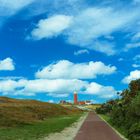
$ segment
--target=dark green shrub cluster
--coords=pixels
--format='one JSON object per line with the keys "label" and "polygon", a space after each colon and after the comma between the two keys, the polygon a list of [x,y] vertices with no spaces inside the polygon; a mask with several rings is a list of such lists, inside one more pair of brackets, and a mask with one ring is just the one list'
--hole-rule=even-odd
{"label": "dark green shrub cluster", "polygon": [[109,101],[101,106],[100,108],[96,109],[96,112],[100,114],[106,114],[110,116],[110,122],[117,128],[118,128],[124,132],[126,132],[125,133],[129,140],[140,140],[140,79],[132,81],[129,85],[129,88],[125,90],[121,93],[118,94],[122,97],[120,99],[116,99],[116,100]]}

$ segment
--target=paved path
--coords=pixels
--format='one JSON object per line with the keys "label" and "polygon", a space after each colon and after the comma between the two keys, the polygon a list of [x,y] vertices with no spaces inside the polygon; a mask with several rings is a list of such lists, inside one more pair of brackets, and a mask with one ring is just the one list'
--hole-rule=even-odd
{"label": "paved path", "polygon": [[74,140],[124,140],[117,134],[116,133],[109,125],[108,125],[93,112],[90,112],[80,129],[77,134]]}

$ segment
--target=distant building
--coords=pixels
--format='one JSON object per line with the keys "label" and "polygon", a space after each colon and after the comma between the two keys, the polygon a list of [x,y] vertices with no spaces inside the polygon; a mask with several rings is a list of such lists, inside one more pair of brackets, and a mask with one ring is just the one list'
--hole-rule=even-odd
{"label": "distant building", "polygon": [[78,104],[78,99],[77,92],[74,92],[74,104]]}
{"label": "distant building", "polygon": [[79,100],[78,105],[85,105],[85,101],[80,101]]}
{"label": "distant building", "polygon": [[92,104],[91,101],[85,101],[87,100],[83,101],[78,101],[78,96],[77,92],[74,92],[74,104],[79,105],[88,105]]}
{"label": "distant building", "polygon": [[61,100],[60,103],[61,104],[65,104],[68,103],[64,100]]}
{"label": "distant building", "polygon": [[62,100],[61,99],[60,104],[66,105],[70,105],[73,104],[64,100]]}
{"label": "distant building", "polygon": [[[73,99],[73,105],[74,104],[77,105],[91,105],[92,104],[90,100],[84,100],[86,101],[82,100],[84,101],[78,101],[78,95],[76,91],[74,93]],[[64,100],[62,100],[61,99],[60,104],[67,105],[68,105],[72,104],[72,103],[69,102]]]}
{"label": "distant building", "polygon": [[92,104],[91,101],[85,101],[86,106],[87,105],[91,105]]}

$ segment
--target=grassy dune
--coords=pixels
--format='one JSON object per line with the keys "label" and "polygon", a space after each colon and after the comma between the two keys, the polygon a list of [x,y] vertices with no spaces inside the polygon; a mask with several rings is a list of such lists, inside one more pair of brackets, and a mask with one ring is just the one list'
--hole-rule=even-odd
{"label": "grassy dune", "polygon": [[17,100],[4,97],[0,97],[0,140],[22,140],[35,139],[46,135],[52,132],[58,132],[62,130],[71,124],[79,118],[82,112],[82,111],[76,108],[69,108],[63,107],[59,105],[42,102],[31,100]]}

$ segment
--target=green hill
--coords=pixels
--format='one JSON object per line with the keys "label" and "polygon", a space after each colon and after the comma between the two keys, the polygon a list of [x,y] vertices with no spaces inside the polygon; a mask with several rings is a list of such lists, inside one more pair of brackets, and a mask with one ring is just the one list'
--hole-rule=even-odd
{"label": "green hill", "polygon": [[13,99],[5,97],[0,97],[0,127],[6,127],[21,126],[25,124],[31,124],[35,122],[42,121],[52,117],[68,115],[71,115],[81,113],[81,110],[80,110],[76,108],[69,108],[63,107],[57,104],[54,104],[43,102],[32,100],[23,100]]}

